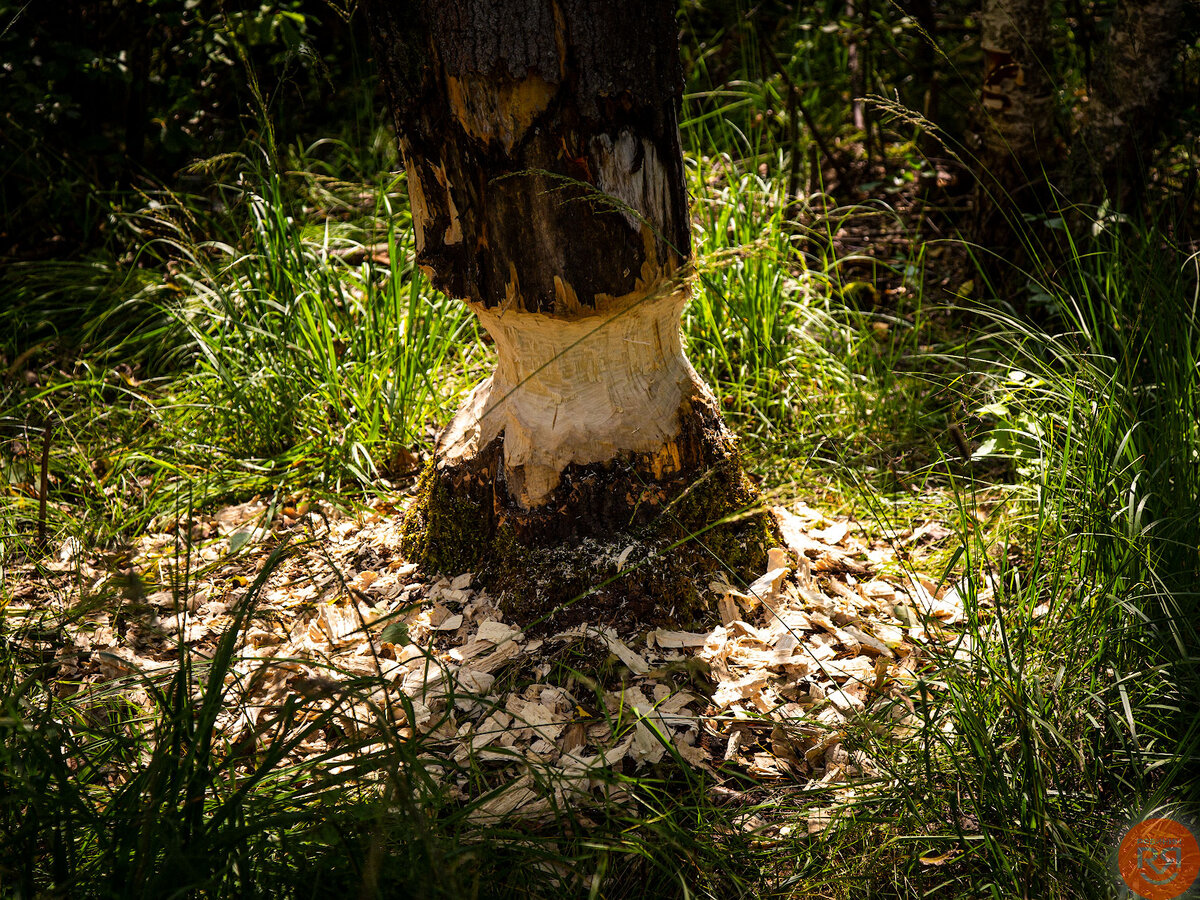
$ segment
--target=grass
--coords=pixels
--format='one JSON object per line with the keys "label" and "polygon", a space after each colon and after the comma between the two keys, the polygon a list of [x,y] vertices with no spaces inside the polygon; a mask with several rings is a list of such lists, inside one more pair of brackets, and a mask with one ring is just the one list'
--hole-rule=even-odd
{"label": "grass", "polygon": [[91,544],[126,540],[191,501],[203,505],[224,497],[306,490],[338,496],[350,486],[380,485],[413,469],[434,423],[443,420],[482,363],[474,324],[460,307],[430,292],[411,262],[411,226],[397,203],[403,186],[394,180],[377,184],[372,215],[351,228],[326,218],[321,226],[291,227],[313,176],[293,176],[285,198],[284,175],[244,159],[239,186],[223,187],[227,212],[213,221],[218,238],[195,240],[197,199],[167,194],[129,217],[128,227],[145,240],[137,257],[124,266],[114,259],[63,268],[54,287],[55,297],[75,296],[78,278],[120,286],[104,311],[88,316],[89,307],[48,301],[44,265],[17,271],[16,301],[0,315],[11,372],[3,386],[4,461],[11,487],[0,503],[0,558],[14,553],[41,514],[36,486],[39,448],[50,441],[49,476],[54,495],[45,513],[52,535],[89,534]]}
{"label": "grass", "polygon": [[[771,99],[749,84],[695,98],[685,123],[698,279],[684,322],[691,357],[716,393],[771,494],[851,514],[885,534],[933,518],[954,526],[950,548],[913,564],[959,588],[969,616],[958,644],[932,650],[914,690],[911,731],[854,725],[849,740],[883,765],[888,776],[816,839],[802,825],[823,795],[789,787],[726,807],[682,762],[620,782],[635,804],[562,813],[545,828],[471,824],[472,803],[451,798],[422,738],[400,739],[386,726],[297,765],[288,758],[297,741],[331,725],[339,706],[281,708],[277,728],[250,761],[212,727],[236,686],[229,678],[237,635],[251,622],[265,576],[289,549],[281,547],[235,606],[234,621],[211,660],[179,647],[180,665],[169,674],[133,673],[121,682],[53,687],[44,674],[78,608],[18,616],[6,567],[76,540],[117,567],[130,539],[225,499],[264,494],[276,509],[305,495],[348,503],[399,484],[486,361],[487,350],[467,315],[431,290],[414,267],[403,180],[353,165],[342,145],[293,148],[284,167],[253,154],[215,160],[205,195],[145,194],[136,208],[110,210],[128,243],[91,259],[13,267],[11,302],[1,311],[0,458],[7,489],[0,502],[0,892],[14,896],[447,896],[813,896],[1115,896],[1108,866],[1122,824],[1148,808],[1197,802],[1197,549],[1200,545],[1199,327],[1196,264],[1152,225],[1112,224],[1093,245],[1037,244],[1030,291],[1048,314],[1038,321],[934,292],[926,245],[864,282],[862,262],[833,252],[838,229],[872,209],[813,201],[808,215],[795,215],[796,145],[782,152],[740,117]],[[743,832],[736,817],[756,812],[802,826],[769,847]],[[348,682],[338,704],[365,703],[379,683]],[[905,287],[879,300],[884,281]],[[333,756],[350,766],[331,776]]]}

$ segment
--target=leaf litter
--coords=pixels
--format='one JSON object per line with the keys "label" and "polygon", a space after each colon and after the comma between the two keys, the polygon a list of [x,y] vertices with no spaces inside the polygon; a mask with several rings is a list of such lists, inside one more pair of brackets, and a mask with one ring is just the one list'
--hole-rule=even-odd
{"label": "leaf litter", "polygon": [[[210,658],[269,555],[286,538],[294,548],[266,578],[226,679],[226,701],[215,725],[224,741],[246,753],[271,740],[285,708],[302,711],[297,722],[327,714],[329,726],[292,746],[289,762],[320,756],[334,773],[352,765],[354,752],[338,755],[343,736],[422,739],[427,771],[439,774],[477,822],[542,821],[566,805],[624,798],[619,778],[670,761],[704,772],[716,792],[749,776],[762,785],[789,783],[828,790],[834,805],[809,814],[808,833],[820,833],[860,788],[883,775],[868,754],[847,748],[846,737],[858,726],[880,723],[892,729],[914,729],[909,691],[921,670],[925,645],[954,635],[941,627],[963,621],[962,595],[913,574],[890,580],[873,575],[891,561],[896,541],[868,541],[850,524],[806,508],[773,510],[786,544],[770,551],[767,571],[742,590],[722,581],[709,584],[718,624],[706,631],[656,630],[625,635],[608,626],[581,626],[533,640],[504,618],[496,598],[474,586],[471,572],[430,580],[398,554],[401,509],[382,501],[355,518],[295,503],[276,511],[258,498],[141,538],[123,560],[90,559],[70,540],[46,563],[8,569],[14,585],[7,619],[60,613],[57,629],[25,629],[19,639],[53,662],[49,677],[60,693],[124,689],[132,703],[146,699],[143,679],[170,676],[185,649],[194,658]],[[621,677],[608,686],[556,663],[572,650],[610,659]]]}

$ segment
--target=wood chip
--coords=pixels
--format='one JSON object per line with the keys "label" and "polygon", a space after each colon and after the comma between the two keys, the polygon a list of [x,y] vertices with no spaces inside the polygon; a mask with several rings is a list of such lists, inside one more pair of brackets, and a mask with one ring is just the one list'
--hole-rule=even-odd
{"label": "wood chip", "polygon": [[648,637],[653,636],[653,641],[661,648],[703,647],[709,634],[678,631],[659,630],[650,633]]}
{"label": "wood chip", "polygon": [[838,711],[846,715],[862,710],[864,707],[864,702],[853,694],[841,689],[835,689],[828,693],[827,698]]}
{"label": "wood chip", "polygon": [[441,623],[434,626],[434,629],[440,631],[456,631],[462,625],[463,617],[460,613],[446,617]]}
{"label": "wood chip", "polygon": [[633,651],[622,641],[616,635],[614,630],[605,626],[592,629],[592,633],[602,640],[610,651],[616,655],[634,674],[643,675],[650,671],[651,667],[643,657]]}
{"label": "wood chip", "polygon": [[507,819],[517,817],[528,820],[540,819],[552,811],[551,803],[528,786],[532,781],[532,776],[526,775],[519,780],[500,789],[486,801],[467,814],[472,821],[481,824],[494,824]]}
{"label": "wood chip", "polygon": [[865,598],[888,600],[892,600],[896,595],[896,590],[894,586],[886,582],[879,580],[875,580],[863,583],[860,583],[858,587],[859,593]]}
{"label": "wood chip", "polygon": [[850,679],[861,682],[873,681],[875,668],[872,659],[866,656],[858,656],[853,658],[828,660],[823,663],[824,670],[832,677],[836,679]]}
{"label": "wood chip", "polygon": [[740,614],[736,603],[732,594],[725,594],[718,600],[718,608],[722,623],[727,626],[738,619]]}
{"label": "wood chip", "polygon": [[814,532],[813,536],[817,539],[829,545],[834,546],[839,545],[848,533],[849,529],[848,523],[844,522],[834,522],[822,531]]}
{"label": "wood chip", "polygon": [[869,654],[893,658],[894,654],[884,642],[852,625],[846,625],[843,631],[852,636],[859,645]]}
{"label": "wood chip", "polygon": [[691,703],[696,702],[698,698],[693,694],[686,691],[681,691],[668,698],[658,705],[658,711],[664,714],[673,715],[678,713]]}
{"label": "wood chip", "polygon": [[475,636],[476,640],[489,642],[496,645],[500,645],[507,641],[519,639],[522,634],[520,630],[497,621],[486,621],[481,623]]}
{"label": "wood chip", "polygon": [[712,697],[712,703],[719,709],[723,709],[740,700],[744,700],[761,689],[766,683],[769,676],[765,671],[754,671],[737,680],[720,684]]}
{"label": "wood chip", "polygon": [[787,566],[772,569],[754,581],[748,589],[748,594],[771,606],[775,605],[770,602],[778,598],[779,590],[783,580],[791,570]]}
{"label": "wood chip", "polygon": [[517,656],[520,652],[519,646],[513,641],[505,641],[489,654],[473,662],[471,667],[478,672],[490,673],[501,666],[505,662]]}

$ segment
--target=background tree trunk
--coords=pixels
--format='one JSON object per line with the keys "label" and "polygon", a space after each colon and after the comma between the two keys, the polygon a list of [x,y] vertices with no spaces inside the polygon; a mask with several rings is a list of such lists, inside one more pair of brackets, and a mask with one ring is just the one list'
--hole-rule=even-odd
{"label": "background tree trunk", "polygon": [[[368,7],[376,50],[400,139],[416,230],[417,259],[439,289],[467,301],[496,343],[497,365],[444,431],[404,526],[407,553],[431,568],[451,572],[476,570],[536,617],[754,501],[714,401],[684,356],[678,318],[688,295],[683,271],[690,252],[689,221],[676,115],[682,84],[672,3],[661,0],[460,0],[406,4],[373,0]],[[635,599],[622,615],[649,620],[687,620],[699,613],[695,588],[665,590],[663,562],[656,560],[558,619],[594,617]],[[726,561],[741,569],[762,561],[768,531],[759,516],[708,533],[699,541],[722,546],[691,552],[686,568],[712,571]]]}
{"label": "background tree trunk", "polygon": [[1097,58],[1086,114],[1083,147],[1086,156],[1076,167],[1075,195],[1103,200],[1097,188],[1101,189],[1115,208],[1131,211],[1140,199],[1153,154],[1166,123],[1172,118],[1163,111],[1170,109],[1169,94],[1177,53],[1189,31],[1184,25],[1186,0],[1123,0],[1117,4],[1107,38]]}
{"label": "background tree trunk", "polygon": [[1047,0],[984,0],[981,17],[981,44],[984,54],[984,72],[980,103],[981,146],[977,169],[976,239],[1006,256],[1013,248],[1014,239],[1011,216],[1019,223],[1023,213],[1045,211],[1050,198],[1046,169],[1053,169],[1056,132],[1054,102],[1051,79],[1047,69],[1053,59],[1049,41],[1049,12]]}

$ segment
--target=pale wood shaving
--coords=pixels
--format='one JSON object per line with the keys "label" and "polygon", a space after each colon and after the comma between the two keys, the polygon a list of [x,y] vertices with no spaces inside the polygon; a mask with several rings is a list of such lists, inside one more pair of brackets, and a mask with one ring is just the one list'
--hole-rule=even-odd
{"label": "pale wood shaving", "polygon": [[[332,708],[346,733],[370,735],[388,727],[402,737],[434,736],[448,774],[463,765],[482,766],[488,788],[469,814],[477,821],[539,821],[564,803],[584,804],[594,794],[620,798],[611,775],[663,763],[669,755],[718,778],[726,765],[763,780],[791,778],[846,786],[877,774],[872,761],[844,750],[847,729],[875,726],[906,734],[919,724],[907,695],[923,666],[922,643],[956,639],[942,628],[963,621],[963,592],[914,575],[894,579],[878,572],[893,559],[887,546],[867,543],[856,525],[802,508],[774,511],[787,546],[770,551],[767,571],[741,590],[721,582],[709,586],[719,624],[707,631],[657,629],[643,636],[620,633],[609,625],[581,626],[550,638],[529,640],[515,624],[506,622],[496,598],[473,588],[472,573],[428,581],[397,554],[400,517],[395,511],[370,512],[357,519],[295,510],[287,527],[306,530],[310,549],[283,561],[264,586],[257,613],[245,623],[218,726],[228,744],[265,741],[286,702],[299,703],[309,719]],[[140,539],[131,571],[153,586],[172,583],[186,570],[202,572],[201,582],[183,595],[161,587],[145,596],[146,618],[131,625],[101,611],[75,627],[59,667],[64,676],[99,685],[120,682],[136,698],[137,679],[170,675],[181,643],[207,656],[240,613],[240,605],[282,527],[260,498]],[[544,682],[546,654],[573,640],[593,642],[621,660],[625,688],[606,692],[599,712],[590,693]],[[91,567],[79,546],[63,545],[51,562],[76,591],[96,592],[119,577]],[[316,734],[295,750],[296,755],[327,753],[333,739]],[[348,697],[346,684],[354,679],[379,682]],[[505,672],[535,672],[519,691]],[[827,826],[831,812],[809,820],[812,834]],[[66,593],[43,601],[56,609],[71,607]],[[960,640],[955,649],[966,657],[973,647]]]}

